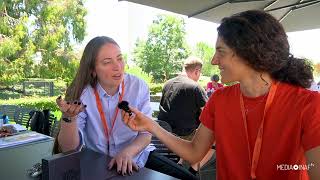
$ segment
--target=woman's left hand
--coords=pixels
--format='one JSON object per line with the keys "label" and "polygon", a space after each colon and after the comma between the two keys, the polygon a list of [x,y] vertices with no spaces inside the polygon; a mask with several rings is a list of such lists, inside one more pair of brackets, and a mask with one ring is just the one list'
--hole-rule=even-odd
{"label": "woman's left hand", "polygon": [[133,157],[128,153],[124,150],[120,152],[114,157],[113,157],[108,166],[109,170],[115,165],[116,165],[117,171],[119,175],[120,173],[124,176],[128,174],[131,175],[132,175],[132,171],[133,169],[137,171],[138,171],[139,168],[133,160]]}

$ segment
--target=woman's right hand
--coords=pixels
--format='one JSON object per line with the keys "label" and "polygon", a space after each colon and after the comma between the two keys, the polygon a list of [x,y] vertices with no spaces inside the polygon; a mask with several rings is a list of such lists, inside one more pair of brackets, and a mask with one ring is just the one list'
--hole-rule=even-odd
{"label": "woman's right hand", "polygon": [[60,96],[56,99],[56,102],[59,108],[63,115],[61,116],[64,117],[71,118],[75,118],[78,114],[86,108],[86,105],[84,105],[79,101],[70,102],[66,101]]}
{"label": "woman's right hand", "polygon": [[154,121],[135,108],[130,107],[130,109],[134,114],[130,116],[129,113],[124,112],[126,111],[122,111],[122,114],[124,122],[128,127],[135,131],[151,131],[153,124],[154,126],[155,121]]}

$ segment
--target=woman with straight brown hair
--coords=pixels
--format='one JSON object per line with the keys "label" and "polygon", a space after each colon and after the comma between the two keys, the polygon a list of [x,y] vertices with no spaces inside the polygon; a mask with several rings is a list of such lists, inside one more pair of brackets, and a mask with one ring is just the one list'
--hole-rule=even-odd
{"label": "woman with straight brown hair", "polygon": [[60,131],[57,138],[60,149],[64,152],[77,149],[82,146],[107,155],[113,157],[108,166],[109,170],[115,165],[119,174],[126,175],[130,175],[136,170],[145,166],[158,171],[183,179],[191,179],[195,178],[191,173],[162,156],[154,152],[155,147],[150,144],[151,136],[150,132],[139,132],[133,131],[124,124],[123,120],[118,108],[118,104],[122,101],[127,101],[131,105],[151,118],[152,112],[150,104],[150,94],[148,86],[144,81],[124,72],[124,60],[119,45],[111,38],[103,36],[92,38],[85,48],[80,63],[79,69],[74,79],[68,89],[64,100],[61,96],[57,99],[57,103],[62,113],[62,118]]}

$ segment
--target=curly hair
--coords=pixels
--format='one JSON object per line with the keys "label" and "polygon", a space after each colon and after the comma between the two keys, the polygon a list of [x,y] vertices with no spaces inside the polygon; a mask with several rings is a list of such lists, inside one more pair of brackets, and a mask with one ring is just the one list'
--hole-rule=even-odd
{"label": "curly hair", "polygon": [[222,19],[221,24],[217,29],[218,31],[218,36],[240,57],[244,59],[249,66],[259,72],[266,72],[270,74],[273,79],[295,85],[307,88],[310,87],[313,77],[312,71],[313,71],[311,64],[305,59],[296,58],[291,55],[289,51],[290,47],[288,41],[287,36],[281,24],[271,15],[263,11],[255,10],[251,10],[243,12]]}

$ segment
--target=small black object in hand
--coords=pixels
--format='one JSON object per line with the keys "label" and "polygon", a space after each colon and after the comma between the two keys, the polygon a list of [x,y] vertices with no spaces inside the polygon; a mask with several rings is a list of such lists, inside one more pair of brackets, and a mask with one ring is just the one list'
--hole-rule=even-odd
{"label": "small black object in hand", "polygon": [[130,116],[132,115],[132,111],[130,110],[128,105],[130,104],[126,101],[122,101],[118,104],[118,108],[123,110],[128,113],[129,113],[129,117]]}

